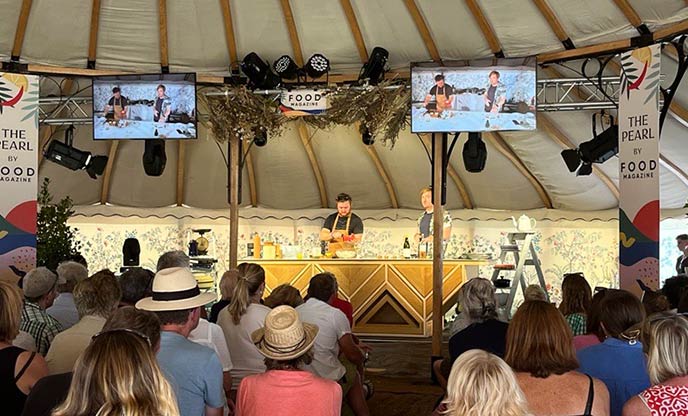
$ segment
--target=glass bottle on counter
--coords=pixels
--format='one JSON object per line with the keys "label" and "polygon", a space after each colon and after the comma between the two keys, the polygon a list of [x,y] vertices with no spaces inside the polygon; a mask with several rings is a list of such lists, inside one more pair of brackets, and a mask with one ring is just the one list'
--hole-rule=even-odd
{"label": "glass bottle on counter", "polygon": [[403,251],[402,251],[404,259],[410,259],[411,257],[411,247],[408,236],[406,236],[403,245]]}

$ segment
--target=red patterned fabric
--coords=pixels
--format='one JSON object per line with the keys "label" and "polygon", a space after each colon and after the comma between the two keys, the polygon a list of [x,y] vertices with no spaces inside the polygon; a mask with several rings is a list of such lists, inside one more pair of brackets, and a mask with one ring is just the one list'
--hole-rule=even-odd
{"label": "red patterned fabric", "polygon": [[640,397],[649,409],[652,416],[688,416],[688,386],[682,385],[678,386],[666,385],[657,385],[643,391],[640,395]]}

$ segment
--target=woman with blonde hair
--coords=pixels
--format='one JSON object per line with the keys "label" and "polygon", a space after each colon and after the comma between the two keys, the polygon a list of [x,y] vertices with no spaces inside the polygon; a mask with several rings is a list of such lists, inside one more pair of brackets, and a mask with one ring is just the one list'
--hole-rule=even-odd
{"label": "woman with blonde hair", "polygon": [[212,305],[208,321],[212,323],[217,323],[219,312],[231,303],[233,293],[238,279],[239,271],[236,269],[230,269],[223,274],[220,281],[219,286],[221,294],[221,298],[219,301]]}
{"label": "woman with blonde hair", "polygon": [[466,352],[459,357],[454,363],[448,380],[447,397],[443,402],[445,409],[442,413],[451,416],[529,416],[526,399],[518,384],[510,367],[501,359],[497,356],[481,350],[474,349]]}
{"label": "woman with blonde hair", "polygon": [[53,411],[52,416],[81,416],[86,415],[109,416],[179,416],[177,402],[171,387],[163,375],[157,363],[150,339],[144,334],[134,330],[124,329],[114,329],[97,334],[77,362],[67,398],[63,404]]}
{"label": "woman with blonde hair", "polygon": [[642,333],[643,344],[648,355],[648,370],[650,381],[654,385],[627,401],[623,409],[623,416],[668,415],[685,415],[688,408],[688,352],[688,318],[684,315],[661,313],[652,316],[645,321]]}
{"label": "woman with blonde hair", "polygon": [[260,265],[253,263],[242,263],[237,268],[238,274],[230,305],[219,312],[218,319],[218,325],[222,328],[231,358],[233,366],[231,370],[232,384],[232,398],[234,398],[241,380],[246,376],[265,372],[264,358],[251,340],[251,334],[264,326],[265,318],[271,309],[261,304],[261,300],[265,287],[265,271]]}
{"label": "woman with blonde hair", "polygon": [[516,379],[527,400],[530,411],[535,415],[561,415],[608,416],[610,407],[609,394],[603,382],[577,370],[579,366],[575,353],[571,332],[564,318],[554,305],[544,301],[533,300],[523,303],[514,315],[508,329],[505,360],[515,372]]}
{"label": "woman with blonde hair", "polygon": [[18,336],[23,304],[23,299],[20,289],[15,285],[5,281],[0,281],[0,392],[2,392],[2,415],[15,416],[21,415],[28,393],[40,379],[48,374],[48,368],[42,356],[12,345],[12,341]]}

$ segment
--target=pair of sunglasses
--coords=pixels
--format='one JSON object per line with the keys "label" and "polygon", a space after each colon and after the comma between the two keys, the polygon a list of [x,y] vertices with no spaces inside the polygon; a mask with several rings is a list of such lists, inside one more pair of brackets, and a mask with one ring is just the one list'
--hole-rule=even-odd
{"label": "pair of sunglasses", "polygon": [[118,328],[116,329],[112,329],[100,332],[91,337],[91,341],[93,341],[100,336],[104,334],[111,333],[122,332],[132,334],[137,336],[142,339],[146,341],[150,348],[153,346],[149,337],[139,331],[126,328]]}

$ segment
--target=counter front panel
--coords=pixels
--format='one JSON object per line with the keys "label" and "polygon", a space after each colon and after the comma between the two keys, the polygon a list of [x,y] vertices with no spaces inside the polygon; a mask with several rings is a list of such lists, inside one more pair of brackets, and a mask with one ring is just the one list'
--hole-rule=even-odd
{"label": "counter front panel", "polygon": [[[298,288],[305,297],[310,277],[324,271],[333,272],[337,278],[339,286],[339,297],[352,302],[354,319],[353,331],[359,334],[403,336],[429,336],[431,332],[432,308],[432,262],[428,260],[350,260],[317,259],[313,260],[248,260],[259,264],[266,270],[266,295],[279,285],[286,283]],[[445,260],[443,279],[443,312],[454,306],[458,289],[466,279],[477,276],[479,266],[486,263],[478,261]]]}

